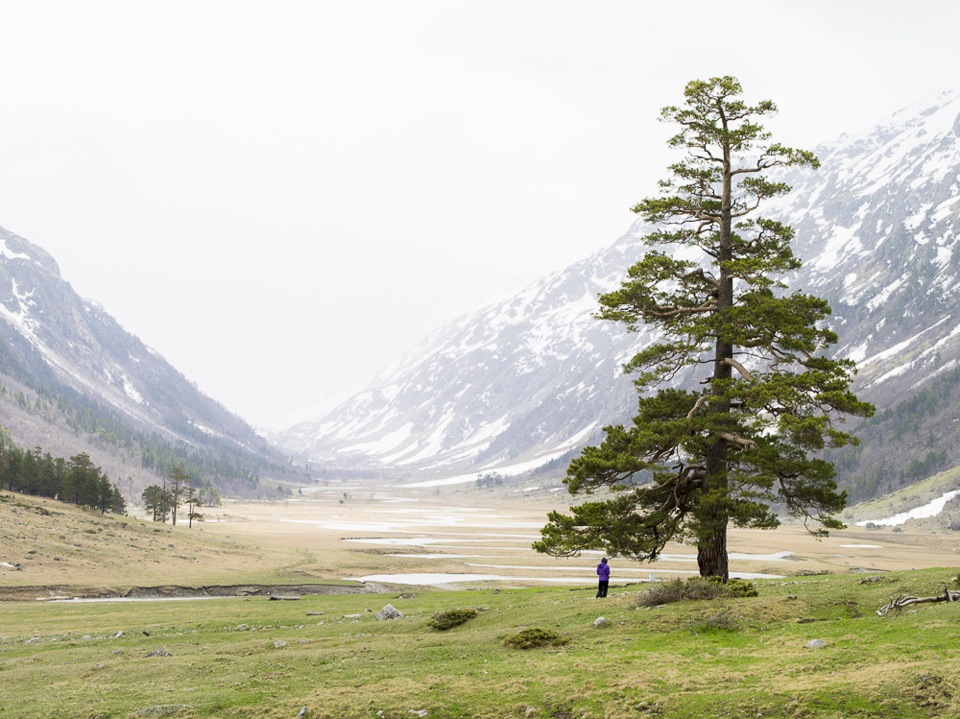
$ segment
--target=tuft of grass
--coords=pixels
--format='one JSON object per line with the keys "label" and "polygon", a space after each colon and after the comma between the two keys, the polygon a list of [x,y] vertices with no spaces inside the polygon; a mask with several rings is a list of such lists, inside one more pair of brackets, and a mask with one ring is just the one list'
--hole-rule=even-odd
{"label": "tuft of grass", "polygon": [[550,630],[537,627],[530,627],[508,636],[503,641],[504,645],[508,647],[525,650],[550,646],[561,646],[567,644],[569,640]]}
{"label": "tuft of grass", "polygon": [[439,631],[446,631],[462,625],[477,616],[477,611],[470,609],[458,609],[435,612],[428,623],[430,627]]}
{"label": "tuft of grass", "polygon": [[701,634],[715,632],[738,632],[741,628],[742,622],[742,618],[727,609],[725,609],[694,619],[688,624],[689,629],[696,634]]}

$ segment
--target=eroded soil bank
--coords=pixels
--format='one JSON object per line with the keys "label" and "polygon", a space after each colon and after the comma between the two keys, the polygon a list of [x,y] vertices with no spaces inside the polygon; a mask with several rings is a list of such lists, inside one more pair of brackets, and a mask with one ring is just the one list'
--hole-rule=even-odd
{"label": "eroded soil bank", "polygon": [[290,599],[305,595],[377,593],[387,590],[383,587],[373,584],[341,585],[337,584],[260,585],[256,584],[218,585],[192,587],[179,585],[137,586],[128,588],[59,586],[18,586],[0,587],[0,601],[59,601],[73,599],[147,599],[225,597],[272,597],[278,599]]}

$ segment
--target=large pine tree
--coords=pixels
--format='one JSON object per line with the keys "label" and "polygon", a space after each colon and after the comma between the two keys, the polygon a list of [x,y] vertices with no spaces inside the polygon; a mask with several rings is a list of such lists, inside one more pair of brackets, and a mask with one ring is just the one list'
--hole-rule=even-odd
{"label": "large pine tree", "polygon": [[[645,199],[633,209],[656,229],[643,239],[651,249],[631,268],[620,289],[601,296],[598,318],[623,322],[628,330],[655,326],[662,340],[640,351],[625,367],[636,375],[640,409],[631,426],[608,426],[601,446],[588,447],[570,464],[565,481],[571,494],[590,494],[605,487],[613,491],[609,498],[573,506],[569,515],[553,511],[534,548],[553,555],[574,555],[585,549],[601,549],[612,555],[654,561],[669,540],[686,540],[697,544],[700,575],[728,578],[727,526],[774,528],[780,511],[815,522],[810,530],[821,534],[843,525],[833,516],[845,506],[846,495],[835,485],[833,465],[816,455],[826,447],[839,447],[857,440],[834,426],[840,414],[869,416],[874,409],[849,391],[855,370],[853,362],[826,358],[824,351],[837,337],[823,324],[831,309],[825,301],[799,292],[789,293],[781,278],[802,264],[791,252],[792,228],[756,213],[764,201],[790,191],[789,185],[770,179],[770,171],[780,166],[818,167],[814,154],[775,144],[757,120],[777,110],[770,100],[747,106],[740,98],[742,87],[734,77],[688,83],[683,106],[663,108],[661,119],[680,126],[669,145],[684,152],[657,197]],[[696,391],[667,386],[685,369],[702,382]]]}

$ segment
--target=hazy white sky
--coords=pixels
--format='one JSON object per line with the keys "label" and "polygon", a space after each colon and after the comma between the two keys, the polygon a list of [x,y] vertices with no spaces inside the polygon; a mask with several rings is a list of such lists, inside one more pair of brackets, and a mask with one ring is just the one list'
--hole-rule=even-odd
{"label": "hazy white sky", "polygon": [[0,1],[0,225],[47,249],[78,293],[96,301],[213,397],[258,426],[282,425],[332,397],[364,388],[378,369],[438,326],[508,295],[618,239],[634,218],[627,208],[654,191],[672,157],[663,148],[669,129],[656,121],[661,106],[680,103],[686,81],[730,73],[740,78],[748,101],[771,98],[781,110],[769,126],[783,143],[809,149],[846,131],[859,131],[931,93],[960,88],[960,4],[954,0],[902,2],[859,0],[660,2],[536,0],[148,1]]}

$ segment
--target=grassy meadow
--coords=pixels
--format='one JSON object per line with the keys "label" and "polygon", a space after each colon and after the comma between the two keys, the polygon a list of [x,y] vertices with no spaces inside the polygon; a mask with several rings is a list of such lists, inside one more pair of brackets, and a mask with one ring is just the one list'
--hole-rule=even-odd
{"label": "grassy meadow", "polygon": [[[406,547],[399,557],[392,547],[352,541],[359,537],[418,537],[426,527],[384,524],[392,516],[421,518],[423,507],[319,497],[290,505],[228,505],[210,511],[203,528],[171,527],[128,517],[110,517],[45,500],[0,493],[0,718],[256,717],[302,719],[504,717],[523,719],[715,718],[960,717],[960,604],[919,604],[881,618],[875,611],[899,595],[933,596],[956,584],[958,540],[953,534],[850,530],[818,543],[796,528],[730,535],[738,552],[795,551],[791,560],[737,563],[786,576],[754,582],[760,596],[642,606],[637,600],[653,584],[627,583],[629,563],[617,560],[609,598],[599,601],[585,584],[530,586],[530,573],[575,569],[521,552],[523,520],[542,517],[542,505],[514,500],[499,505],[478,495],[444,497],[447,506],[466,505],[516,526],[507,530],[441,525],[442,505],[424,505],[442,541],[466,543],[488,532],[484,553],[500,546],[518,579],[457,588],[387,587],[380,593],[302,595],[294,602],[249,596],[168,601],[35,601],[59,594],[80,595],[134,586],[265,583],[286,595],[291,584],[317,583],[358,588],[347,577],[390,569],[464,572],[463,546]],[[434,628],[435,614],[476,609],[470,621],[445,631]],[[512,640],[528,631],[553,636],[552,643],[520,650]],[[379,622],[376,615],[389,602],[405,616]],[[328,527],[309,523],[316,515],[330,518]]]}
{"label": "grassy meadow", "polygon": [[[306,596],[295,602],[252,598],[132,602],[11,602],[0,605],[0,717],[31,719],[157,716],[198,717],[298,717],[408,719],[412,717],[556,717],[560,718],[681,717],[939,717],[960,715],[960,651],[957,604],[926,604],[882,618],[875,611],[897,594],[934,595],[953,580],[950,571],[936,569],[862,576],[817,576],[758,582],[759,597],[674,603],[652,608],[637,606],[642,586],[614,587],[606,600],[595,599],[590,589],[559,588],[463,591],[419,591],[411,594]],[[564,643],[526,650],[507,646],[504,640],[530,627],[555,633]],[[433,614],[458,608],[478,609],[475,619],[445,632],[431,628]],[[375,616],[389,601],[404,617],[380,621]],[[806,646],[813,639],[826,643],[818,649]]]}

